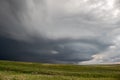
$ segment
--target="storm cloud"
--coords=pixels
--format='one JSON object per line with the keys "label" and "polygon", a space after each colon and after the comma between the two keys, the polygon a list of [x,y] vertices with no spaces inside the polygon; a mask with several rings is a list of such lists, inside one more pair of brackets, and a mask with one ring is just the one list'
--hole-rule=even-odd
{"label": "storm cloud", "polygon": [[120,59],[120,53],[119,49],[120,45],[120,27],[119,29],[120,21],[120,7],[119,9],[120,4],[119,0],[65,0],[0,0],[0,59],[10,60],[27,61],[39,62],[58,63],[88,64],[101,63],[119,63]]}

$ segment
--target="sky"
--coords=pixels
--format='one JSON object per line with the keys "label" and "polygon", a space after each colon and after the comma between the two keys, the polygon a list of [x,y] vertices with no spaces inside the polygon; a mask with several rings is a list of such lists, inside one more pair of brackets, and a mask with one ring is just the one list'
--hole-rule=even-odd
{"label": "sky", "polygon": [[119,28],[120,22],[120,1],[118,0],[0,0],[0,59],[3,60],[25,61],[38,62],[48,63],[75,64],[113,64],[120,63],[120,26]]}

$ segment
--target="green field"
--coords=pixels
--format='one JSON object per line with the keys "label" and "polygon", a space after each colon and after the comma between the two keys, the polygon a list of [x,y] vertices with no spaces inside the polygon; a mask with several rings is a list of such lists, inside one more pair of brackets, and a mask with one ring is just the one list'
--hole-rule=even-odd
{"label": "green field", "polygon": [[54,64],[50,64],[34,63],[18,62],[2,61],[0,61],[0,80],[120,80],[120,65],[68,65]]}

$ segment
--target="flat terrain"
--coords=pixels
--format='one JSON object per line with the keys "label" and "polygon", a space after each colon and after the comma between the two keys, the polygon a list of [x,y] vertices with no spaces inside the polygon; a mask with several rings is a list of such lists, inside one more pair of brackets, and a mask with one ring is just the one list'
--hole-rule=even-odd
{"label": "flat terrain", "polygon": [[0,61],[0,80],[120,80],[120,65],[69,65],[53,64],[49,64],[35,63],[19,62],[2,61]]}

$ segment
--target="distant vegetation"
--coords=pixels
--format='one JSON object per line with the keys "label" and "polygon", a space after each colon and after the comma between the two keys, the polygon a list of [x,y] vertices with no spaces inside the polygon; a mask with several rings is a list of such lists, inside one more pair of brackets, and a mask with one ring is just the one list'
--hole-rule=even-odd
{"label": "distant vegetation", "polygon": [[18,62],[2,61],[0,61],[0,80],[120,80],[120,65],[66,65],[54,64],[50,64],[34,63]]}

